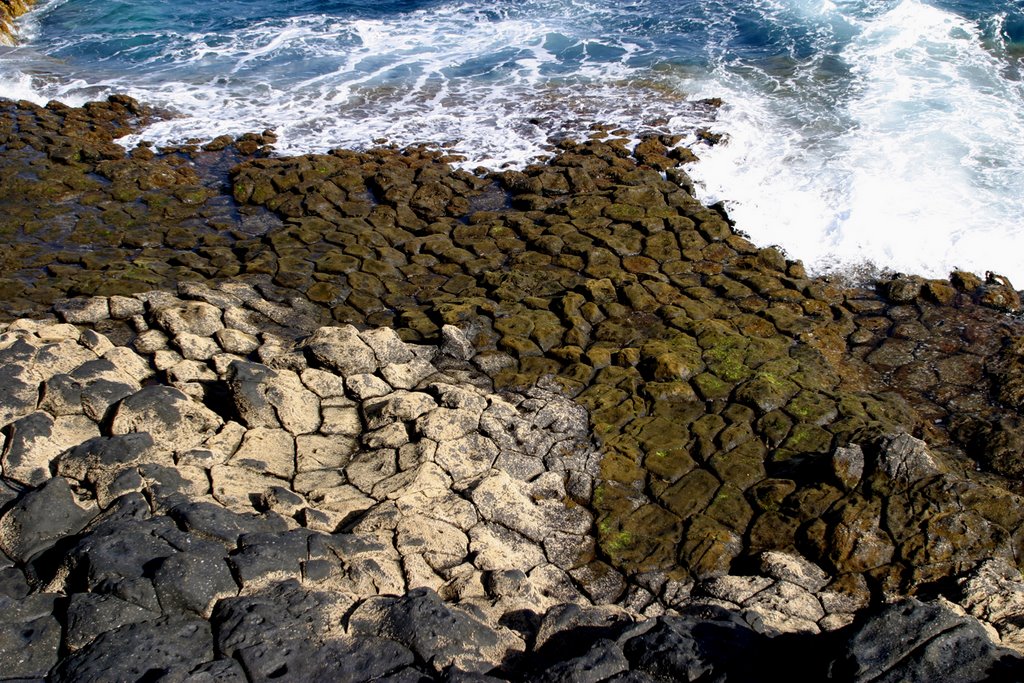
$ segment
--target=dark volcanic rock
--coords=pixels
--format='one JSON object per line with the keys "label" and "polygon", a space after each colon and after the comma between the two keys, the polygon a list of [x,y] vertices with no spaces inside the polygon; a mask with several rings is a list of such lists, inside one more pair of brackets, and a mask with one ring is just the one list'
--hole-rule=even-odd
{"label": "dark volcanic rock", "polygon": [[[316,643],[300,638],[273,640],[239,650],[237,655],[250,681],[257,682],[280,680],[310,681],[317,680],[329,680],[341,683],[360,683],[364,681],[386,680],[388,675],[411,666],[415,659],[412,652],[392,640],[370,636],[361,636]],[[422,674],[410,672],[413,680],[422,680]]]}
{"label": "dark volcanic rock", "polygon": [[502,638],[497,633],[467,613],[444,604],[433,590],[416,588],[400,598],[381,598],[368,601],[359,607],[350,618],[350,628],[353,632],[367,635],[384,634],[411,649],[419,659],[439,672],[453,665],[464,671],[486,672],[493,668],[495,660],[501,661],[504,648]]}
{"label": "dark volcanic rock", "polygon": [[160,614],[114,596],[91,593],[74,593],[68,600],[65,643],[69,651],[77,651],[94,641],[98,636],[128,624],[158,619]]}
{"label": "dark volcanic rock", "polygon": [[153,583],[161,609],[165,612],[190,612],[204,618],[209,618],[215,603],[220,599],[236,595],[238,588],[228,566],[226,555],[207,550],[179,552],[166,558],[154,572]]}
{"label": "dark volcanic rock", "polygon": [[3,664],[2,676],[6,679],[42,679],[57,664],[61,642],[61,625],[59,621],[58,595],[41,593],[16,600],[0,596],[0,660]]}
{"label": "dark volcanic rock", "polygon": [[24,496],[0,518],[0,548],[14,560],[25,561],[52,546],[63,538],[73,535],[85,527],[98,513],[94,507],[82,506],[63,477],[55,477]]}
{"label": "dark volcanic rock", "polygon": [[847,642],[845,653],[833,664],[832,675],[837,680],[864,681],[933,681],[953,676],[959,681],[1016,681],[1024,671],[1024,663],[1019,655],[994,645],[978,622],[957,615],[945,607],[935,604],[924,604],[913,598],[885,607],[866,617]]}
{"label": "dark volcanic rock", "polygon": [[[124,150],[112,143],[154,114],[126,97],[76,108],[0,101],[0,230],[10,247],[0,255],[2,316],[45,313],[47,320],[18,320],[0,329],[0,419],[4,482],[0,494],[0,591],[24,600],[30,612],[11,611],[3,648],[24,652],[24,675],[88,679],[106,665],[122,676],[200,680],[487,680],[487,675],[574,680],[758,679],[779,670],[814,680],[923,679],[944,665],[962,665],[968,676],[1015,661],[985,644],[972,620],[926,617],[936,604],[854,617],[874,599],[939,592],[984,559],[1000,562],[1000,594],[1012,595],[1024,542],[1024,501],[1020,495],[1021,323],[1005,315],[1020,303],[1006,279],[957,273],[949,283],[904,276],[864,288],[808,277],[802,266],[735,233],[722,207],[700,205],[681,163],[692,158],[675,136],[642,133],[634,150],[619,133],[559,144],[551,160],[498,174],[460,170],[441,151],[422,147],[266,159],[268,132],[170,151]],[[1015,644],[1016,601],[979,601],[976,590],[968,602]],[[115,641],[158,653],[150,664],[134,650],[117,654]],[[927,635],[894,642],[906,630]]]}
{"label": "dark volcanic rock", "polygon": [[213,640],[209,623],[201,620],[178,617],[166,617],[159,620],[130,623],[103,634],[86,647],[67,658],[56,671],[54,681],[80,681],[184,679],[189,672],[214,657]]}
{"label": "dark volcanic rock", "polygon": [[248,648],[274,649],[274,642],[286,642],[296,639],[314,644],[342,635],[341,619],[350,602],[345,600],[344,596],[320,592],[306,591],[297,581],[284,581],[255,594],[221,600],[214,609],[212,619],[218,652],[226,656],[233,656],[235,652]]}

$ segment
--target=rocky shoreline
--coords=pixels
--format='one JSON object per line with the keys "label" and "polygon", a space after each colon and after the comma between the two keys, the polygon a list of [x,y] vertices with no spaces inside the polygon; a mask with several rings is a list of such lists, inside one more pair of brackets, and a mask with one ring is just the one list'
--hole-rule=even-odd
{"label": "rocky shoreline", "polygon": [[723,209],[700,205],[682,165],[693,159],[670,135],[645,138],[635,149],[607,130],[584,142],[564,141],[551,160],[520,171],[459,170],[437,149],[385,149],[276,159],[272,131],[167,150],[124,150],[112,142],[158,114],[124,96],[79,108],[0,101],[0,230],[4,235],[2,367],[3,479],[0,656],[3,680],[309,680],[327,677],[348,680],[692,680],[725,676],[751,681],[801,662],[806,674],[824,680],[930,680],[952,669],[960,680],[1013,680],[1022,674],[1024,589],[1019,570],[1024,531],[1020,297],[1005,279],[957,273],[947,282],[900,275],[860,287],[812,277],[774,248],[757,248],[733,230]]}
{"label": "rocky shoreline", "polygon": [[16,40],[17,32],[13,22],[15,19],[29,11],[35,0],[0,0],[0,45],[13,45]]}

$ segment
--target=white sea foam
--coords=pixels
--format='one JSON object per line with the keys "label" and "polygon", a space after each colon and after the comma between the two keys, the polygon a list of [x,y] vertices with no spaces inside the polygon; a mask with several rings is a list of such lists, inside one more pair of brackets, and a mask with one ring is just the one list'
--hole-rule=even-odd
{"label": "white sea foam", "polygon": [[[1024,284],[1024,92],[997,25],[983,39],[978,26],[916,0],[699,0],[692,16],[656,0],[621,5],[602,0],[530,0],[482,5],[457,1],[381,18],[308,15],[260,20],[229,31],[155,31],[149,38],[124,41],[118,54],[82,64],[46,56],[73,53],[77,44],[104,43],[88,34],[64,37],[9,52],[0,64],[0,95],[36,100],[60,99],[75,104],[119,91],[181,114],[124,141],[133,146],[141,137],[160,144],[272,128],[279,134],[278,151],[286,154],[368,145],[381,140],[396,144],[438,143],[468,156],[467,165],[521,165],[549,152],[551,138],[585,135],[592,123],[683,132],[710,123],[683,103],[686,98],[721,97],[728,103],[713,128],[728,135],[730,143],[697,150],[704,160],[692,169],[707,199],[725,199],[738,226],[761,244],[776,243],[820,273],[863,263],[939,276],[956,267],[1003,272]],[[764,54],[742,42],[752,23],[771,41]],[[687,30],[705,42],[696,49],[670,41]]]}
{"label": "white sea foam", "polygon": [[[591,123],[606,120],[638,127],[646,118],[662,118],[681,98],[650,97],[644,86],[629,86],[636,71],[626,64],[638,48],[627,41],[603,41],[574,35],[572,23],[558,12],[528,18],[493,14],[461,4],[446,12],[414,12],[389,21],[362,19],[348,21],[317,15],[261,22],[227,34],[188,34],[170,37],[161,51],[146,58],[144,73],[93,80],[92,86],[124,93],[182,113],[181,117],[157,123],[144,132],[144,138],[160,143],[275,127],[281,153],[320,151],[335,146],[363,146],[376,139],[402,145],[426,142],[446,144],[484,164],[524,163],[548,152],[550,136],[585,132]],[[569,69],[554,51],[568,49],[581,52]],[[587,59],[587,50],[604,50],[602,59]],[[147,45],[127,49],[145,52]]]}
{"label": "white sea foam", "polygon": [[[851,69],[852,79],[823,103],[819,99],[829,88],[803,89],[798,76],[771,95],[723,71],[705,84],[710,89],[724,87],[730,104],[718,125],[731,136],[731,144],[711,150],[697,169],[708,197],[728,199],[733,219],[759,243],[777,243],[818,271],[841,270],[860,263],[941,277],[958,267],[975,271],[996,270],[1024,286],[1024,89],[1019,81],[1005,78],[1005,64],[984,49],[978,28],[961,18],[915,0],[905,0],[867,19],[851,18],[858,33],[839,56]],[[805,65],[805,73],[819,73],[817,65]]]}

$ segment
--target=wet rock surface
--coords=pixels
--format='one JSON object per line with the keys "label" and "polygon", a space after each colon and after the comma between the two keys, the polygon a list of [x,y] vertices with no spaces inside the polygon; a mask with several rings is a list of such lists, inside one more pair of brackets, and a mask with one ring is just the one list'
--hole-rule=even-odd
{"label": "wet rock surface", "polygon": [[28,11],[33,4],[35,4],[34,0],[0,0],[0,45],[9,45],[15,43],[17,32],[13,23],[16,18]]}
{"label": "wet rock surface", "polygon": [[[553,160],[518,171],[469,173],[431,149],[348,151],[290,159],[266,158],[269,133],[174,150],[124,152],[112,142],[153,112],[125,97],[79,109],[5,102],[0,126],[3,226],[12,244],[3,273],[7,319],[0,341],[3,488],[0,492],[0,589],[15,602],[0,649],[24,659],[16,677],[92,681],[105,667],[128,679],[159,675],[224,679],[443,678],[487,674],[509,678],[652,679],[729,675],[749,678],[815,639],[808,674],[840,680],[925,680],[949,665],[978,681],[1019,672],[1022,522],[1018,469],[1019,298],[1005,279],[956,273],[947,283],[897,275],[865,288],[813,278],[775,249],[758,249],[733,231],[724,212],[697,203],[671,139],[648,138],[633,152],[618,138],[562,144]],[[159,654],[138,662],[117,649],[125,641]],[[759,654],[741,663],[721,655],[728,642]],[[935,634],[914,642],[896,634],[933,624]]]}

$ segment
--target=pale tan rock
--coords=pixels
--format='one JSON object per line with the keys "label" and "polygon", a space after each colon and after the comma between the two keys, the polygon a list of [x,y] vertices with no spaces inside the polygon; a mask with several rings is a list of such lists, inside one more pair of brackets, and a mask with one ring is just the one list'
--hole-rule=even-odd
{"label": "pale tan rock", "polygon": [[395,547],[403,558],[413,554],[422,556],[430,568],[437,573],[463,563],[469,551],[469,540],[466,534],[456,527],[446,522],[421,515],[415,516],[403,516],[396,528]]}
{"label": "pale tan rock", "polygon": [[346,514],[337,511],[306,507],[300,512],[299,517],[304,527],[311,530],[332,534],[336,532],[345,520]]}
{"label": "pale tan rock", "polygon": [[226,352],[246,356],[259,349],[260,343],[256,336],[241,330],[228,328],[224,328],[216,332],[214,337],[222,349]]}
{"label": "pale tan rock", "polygon": [[374,352],[360,337],[355,327],[348,325],[341,327],[323,327],[315,331],[304,343],[304,347],[323,365],[347,377],[362,373],[372,373],[377,370],[378,364]]}
{"label": "pale tan rock", "polygon": [[302,510],[307,509],[307,502],[304,497],[296,493],[289,488],[284,486],[276,486],[268,489],[264,496],[262,503],[263,507],[285,517],[294,517]]}
{"label": "pale tan rock", "polygon": [[547,561],[538,545],[501,525],[482,523],[470,530],[470,551],[474,554],[473,565],[482,570],[519,570],[526,573]]}
{"label": "pale tan rock", "polygon": [[103,357],[111,362],[136,381],[141,382],[153,376],[155,373],[148,360],[145,359],[127,347],[116,347],[104,353]]}
{"label": "pale tan rock", "polygon": [[167,376],[172,385],[199,382],[215,382],[219,379],[217,375],[204,361],[190,360],[181,360],[181,361],[166,369]]}
{"label": "pale tan rock", "polygon": [[97,424],[83,415],[71,415],[54,418],[43,412],[36,412],[14,423],[5,446],[2,458],[4,476],[26,484],[37,486],[50,478],[51,466],[62,452],[100,435]]}
{"label": "pale tan rock", "polygon": [[376,501],[367,496],[354,486],[348,485],[343,485],[330,488],[315,489],[306,494],[310,501],[320,508],[340,513],[347,518],[352,514],[366,511],[375,505]]}
{"label": "pale tan rock", "polygon": [[298,308],[300,301],[296,298],[291,299],[292,306],[257,298],[246,303],[257,311],[283,327],[309,330],[316,327],[316,321],[303,313]]}
{"label": "pale tan rock", "polygon": [[326,405],[321,408],[322,420],[319,430],[322,434],[354,437],[359,435],[364,428],[357,408],[353,404],[340,406],[334,405]]}
{"label": "pale tan rock", "polygon": [[546,536],[543,543],[544,551],[548,561],[563,570],[568,571],[584,564],[595,555],[596,546],[594,537],[590,534],[570,534],[555,530]]}
{"label": "pale tan rock", "polygon": [[380,372],[387,382],[396,389],[412,389],[428,378],[437,373],[436,369],[428,360],[417,358],[407,363],[395,363],[382,367]]}
{"label": "pale tan rock", "polygon": [[146,492],[151,484],[142,477],[137,467],[131,467],[116,472],[116,477],[114,472],[100,472],[90,478],[89,485],[95,493],[97,503],[101,509],[107,509],[118,497],[131,492]]}
{"label": "pale tan rock", "polygon": [[412,554],[403,557],[401,562],[407,591],[417,588],[430,588],[436,592],[444,585],[445,579],[438,575],[427,563],[421,555]]}
{"label": "pale tan rock", "polygon": [[479,570],[473,565],[467,562],[449,570],[449,579],[438,593],[444,601],[464,603],[472,601],[472,604],[488,604],[490,600],[484,586],[484,572]]}
{"label": "pale tan rock", "polygon": [[109,318],[110,314],[109,302],[107,297],[95,296],[93,297],[80,297],[55,303],[54,308],[66,323],[77,324],[93,324]]}
{"label": "pale tan rock", "polygon": [[346,575],[351,583],[356,594],[361,596],[384,595],[404,595],[408,590],[402,565],[397,555],[392,556],[384,552],[370,552],[346,558]]}
{"label": "pale tan rock", "polygon": [[221,464],[227,461],[237,450],[241,444],[247,429],[238,422],[230,421],[222,425],[219,431],[207,438],[203,445],[213,453],[215,460],[220,460],[215,464]]}
{"label": "pale tan rock", "polygon": [[453,479],[456,483],[482,475],[490,469],[498,455],[498,449],[491,440],[477,433],[473,433],[454,440],[439,443],[435,456],[436,461]]}
{"label": "pale tan rock", "polygon": [[773,580],[767,577],[755,576],[738,576],[724,575],[701,582],[700,587],[700,594],[739,605],[743,603],[762,591],[774,584]]}
{"label": "pale tan rock", "polygon": [[814,593],[819,591],[829,583],[830,577],[824,570],[802,557],[795,555],[778,551],[766,551],[760,555],[760,569],[764,575],[780,580],[788,581]]}
{"label": "pale tan rock", "polygon": [[233,297],[242,303],[250,303],[262,299],[262,297],[253,285],[247,282],[230,280],[222,282],[217,285],[219,292],[227,296]]}
{"label": "pale tan rock", "polygon": [[183,357],[178,351],[167,348],[156,350],[152,355],[152,363],[156,370],[163,372],[184,361]]}
{"label": "pale tan rock", "polygon": [[998,633],[1003,645],[1024,655],[1024,581],[1019,570],[1004,559],[992,559],[982,563],[967,576],[960,579],[959,583],[963,594],[960,604],[970,615],[992,625]]}
{"label": "pale tan rock", "polygon": [[445,407],[461,409],[477,413],[477,419],[488,406],[488,399],[474,387],[467,387],[441,382],[434,382],[429,385],[429,390],[439,395],[439,404]]}
{"label": "pale tan rock", "polygon": [[203,337],[208,337],[224,327],[222,320],[222,313],[220,309],[206,302],[190,301],[179,305],[159,308],[155,313],[154,319],[160,327],[175,337],[185,332]]}
{"label": "pale tan rock", "polygon": [[824,632],[835,631],[844,628],[852,623],[856,618],[854,614],[836,613],[826,615],[818,624],[819,628]]}
{"label": "pale tan rock", "polygon": [[434,398],[427,393],[399,390],[380,397],[365,399],[362,405],[362,410],[368,429],[374,430],[396,421],[412,421],[437,408]]}
{"label": "pale tan rock", "polygon": [[888,440],[878,457],[878,466],[890,479],[898,484],[907,485],[919,480],[946,472],[946,468],[931,454],[924,442],[905,433]]}
{"label": "pale tan rock", "polygon": [[443,341],[441,349],[442,353],[457,359],[467,361],[471,359],[475,353],[475,349],[472,343],[463,331],[454,325],[447,324],[442,326],[441,332]]}
{"label": "pale tan rock", "polygon": [[480,411],[468,409],[439,407],[433,410],[419,418],[416,423],[416,431],[424,437],[439,442],[453,441],[477,431],[479,427]]}
{"label": "pale tan rock", "polygon": [[291,480],[295,473],[295,441],[291,434],[284,430],[259,427],[247,431],[238,450],[231,457],[227,463],[233,466],[247,468],[257,472],[265,472],[282,479]]}
{"label": "pale tan rock", "polygon": [[392,544],[395,530],[403,514],[396,503],[391,501],[385,501],[373,506],[360,516],[357,523],[351,529],[352,533],[368,539],[375,539],[393,549]]}
{"label": "pale tan rock", "polygon": [[259,335],[264,329],[269,319],[258,312],[237,306],[233,306],[225,309],[222,317],[225,328],[241,331],[255,337]]}
{"label": "pale tan rock", "polygon": [[31,368],[43,382],[56,374],[69,373],[81,365],[97,358],[96,354],[72,340],[64,340],[54,343],[46,344],[39,348]]}
{"label": "pale tan rock", "polygon": [[222,378],[227,376],[231,364],[237,361],[242,361],[246,360],[237,354],[221,352],[213,355],[208,362],[218,377]]}
{"label": "pale tan rock", "polygon": [[289,370],[300,373],[307,368],[306,358],[301,349],[296,349],[293,343],[270,333],[264,332],[260,335],[263,341],[256,354],[260,362],[271,368],[279,370]]}
{"label": "pale tan rock", "polygon": [[397,471],[397,454],[394,449],[386,448],[357,452],[353,455],[344,469],[349,482],[365,493],[369,493],[380,482],[394,475]]}
{"label": "pale tan rock", "polygon": [[[25,318],[20,318],[13,321],[8,324],[7,331],[11,333],[23,333],[34,334],[41,327],[52,323],[45,321],[41,321]],[[22,338],[25,334],[17,334],[11,339]]]}
{"label": "pale tan rock", "polygon": [[290,371],[282,370],[269,380],[265,389],[268,402],[274,407],[278,418],[285,429],[295,435],[312,433],[319,429],[321,422],[319,398],[314,393],[305,388],[298,375]]}
{"label": "pale tan rock", "polygon": [[193,281],[186,281],[178,283],[177,290],[178,296],[185,299],[205,301],[221,309],[242,304],[243,300],[220,287],[213,289],[205,283]]}
{"label": "pale tan rock", "polygon": [[307,368],[301,372],[300,376],[303,383],[308,389],[316,394],[322,399],[341,397],[345,397],[345,383],[344,378],[336,374],[321,369],[313,368]]}
{"label": "pale tan rock", "polygon": [[374,352],[378,365],[382,367],[391,364],[407,363],[414,359],[413,354],[393,329],[384,327],[364,331],[359,334],[361,338]]}
{"label": "pale tan rock", "polygon": [[207,448],[197,448],[177,453],[174,459],[176,465],[183,466],[196,466],[207,470],[216,465],[224,464],[229,458]]}
{"label": "pale tan rock", "polygon": [[117,320],[127,320],[137,315],[141,315],[145,312],[145,307],[143,302],[137,298],[117,295],[109,297],[108,302],[110,317]]}
{"label": "pale tan rock", "polygon": [[212,483],[212,495],[219,503],[236,512],[255,512],[254,502],[264,495],[269,488],[281,485],[282,480],[267,473],[261,473],[247,467],[239,467],[228,464],[215,466],[210,471],[210,476]]}
{"label": "pale tan rock", "polygon": [[409,442],[409,436],[408,429],[404,422],[394,422],[374,431],[365,432],[362,437],[362,441],[365,447],[369,449],[396,449],[404,445]]}
{"label": "pale tan rock", "polygon": [[329,470],[315,470],[303,472],[297,472],[292,484],[292,489],[298,492],[308,496],[315,490],[320,489],[327,489],[340,486],[347,484],[347,480],[343,471],[335,469]]}
{"label": "pale tan rock", "polygon": [[470,492],[470,498],[483,519],[503,525],[520,533],[535,543],[541,543],[546,535],[552,530],[547,524],[544,514],[539,507],[522,489],[521,484],[503,472],[498,471],[486,478]]}
{"label": "pale tan rock", "polygon": [[218,343],[213,338],[200,336],[188,333],[183,333],[175,336],[174,343],[178,348],[185,359],[207,361],[222,350]]}
{"label": "pale tan rock", "polygon": [[296,437],[296,471],[301,472],[330,469],[343,469],[349,462],[352,454],[357,450],[358,445],[354,438],[337,435],[324,436],[326,435],[307,434]]}
{"label": "pale tan rock", "polygon": [[742,606],[759,614],[767,626],[781,633],[819,632],[817,622],[824,618],[825,612],[817,598],[805,589],[787,581],[779,581],[770,587],[758,593],[744,602]]}
{"label": "pale tan rock", "polygon": [[693,581],[681,581],[673,579],[669,579],[665,584],[661,592],[661,600],[667,606],[673,608],[681,608],[690,600],[694,587]]}
{"label": "pale tan rock", "polygon": [[410,442],[402,445],[398,448],[399,470],[404,471],[417,468],[421,464],[425,462],[434,462],[438,443],[428,439],[422,438],[414,442]]}
{"label": "pale tan rock", "polygon": [[163,331],[151,329],[138,334],[132,342],[134,349],[141,354],[151,355],[160,350],[167,349],[169,345],[169,338]]}
{"label": "pale tan rock", "polygon": [[70,341],[79,342],[81,337],[81,331],[74,324],[66,323],[41,324],[36,331],[36,336],[43,342],[53,342]]}
{"label": "pale tan rock", "polygon": [[871,601],[870,589],[865,578],[859,574],[846,576],[847,583],[852,581],[855,585],[845,585],[840,588],[834,584],[816,594],[826,613],[854,613],[869,606]]}
{"label": "pale tan rock", "polygon": [[94,353],[99,357],[115,347],[108,337],[100,333],[93,330],[85,330],[81,332],[78,340],[80,344]]}
{"label": "pale tan rock", "polygon": [[548,597],[554,602],[561,603],[590,604],[576,587],[568,573],[551,564],[543,564],[530,571],[528,576],[535,590]]}
{"label": "pale tan rock", "polygon": [[423,514],[452,524],[465,532],[480,522],[480,516],[473,504],[460,496],[450,491],[445,491],[442,495],[431,497],[420,494],[407,495],[396,498],[394,502],[396,510],[404,515],[415,514]]}
{"label": "pale tan rock", "polygon": [[370,373],[358,373],[346,377],[345,384],[348,390],[359,399],[364,401],[370,399],[387,395],[393,391],[392,387],[382,379]]}
{"label": "pale tan rock", "polygon": [[837,478],[846,490],[852,490],[860,481],[864,471],[865,461],[863,450],[856,443],[849,446],[836,448],[832,456],[832,469]]}
{"label": "pale tan rock", "polygon": [[452,481],[450,477],[433,462],[425,462],[413,469],[400,472],[377,483],[371,493],[372,497],[378,500],[404,498],[410,501],[415,497],[420,496],[426,505],[426,501],[444,496],[450,491]]}

